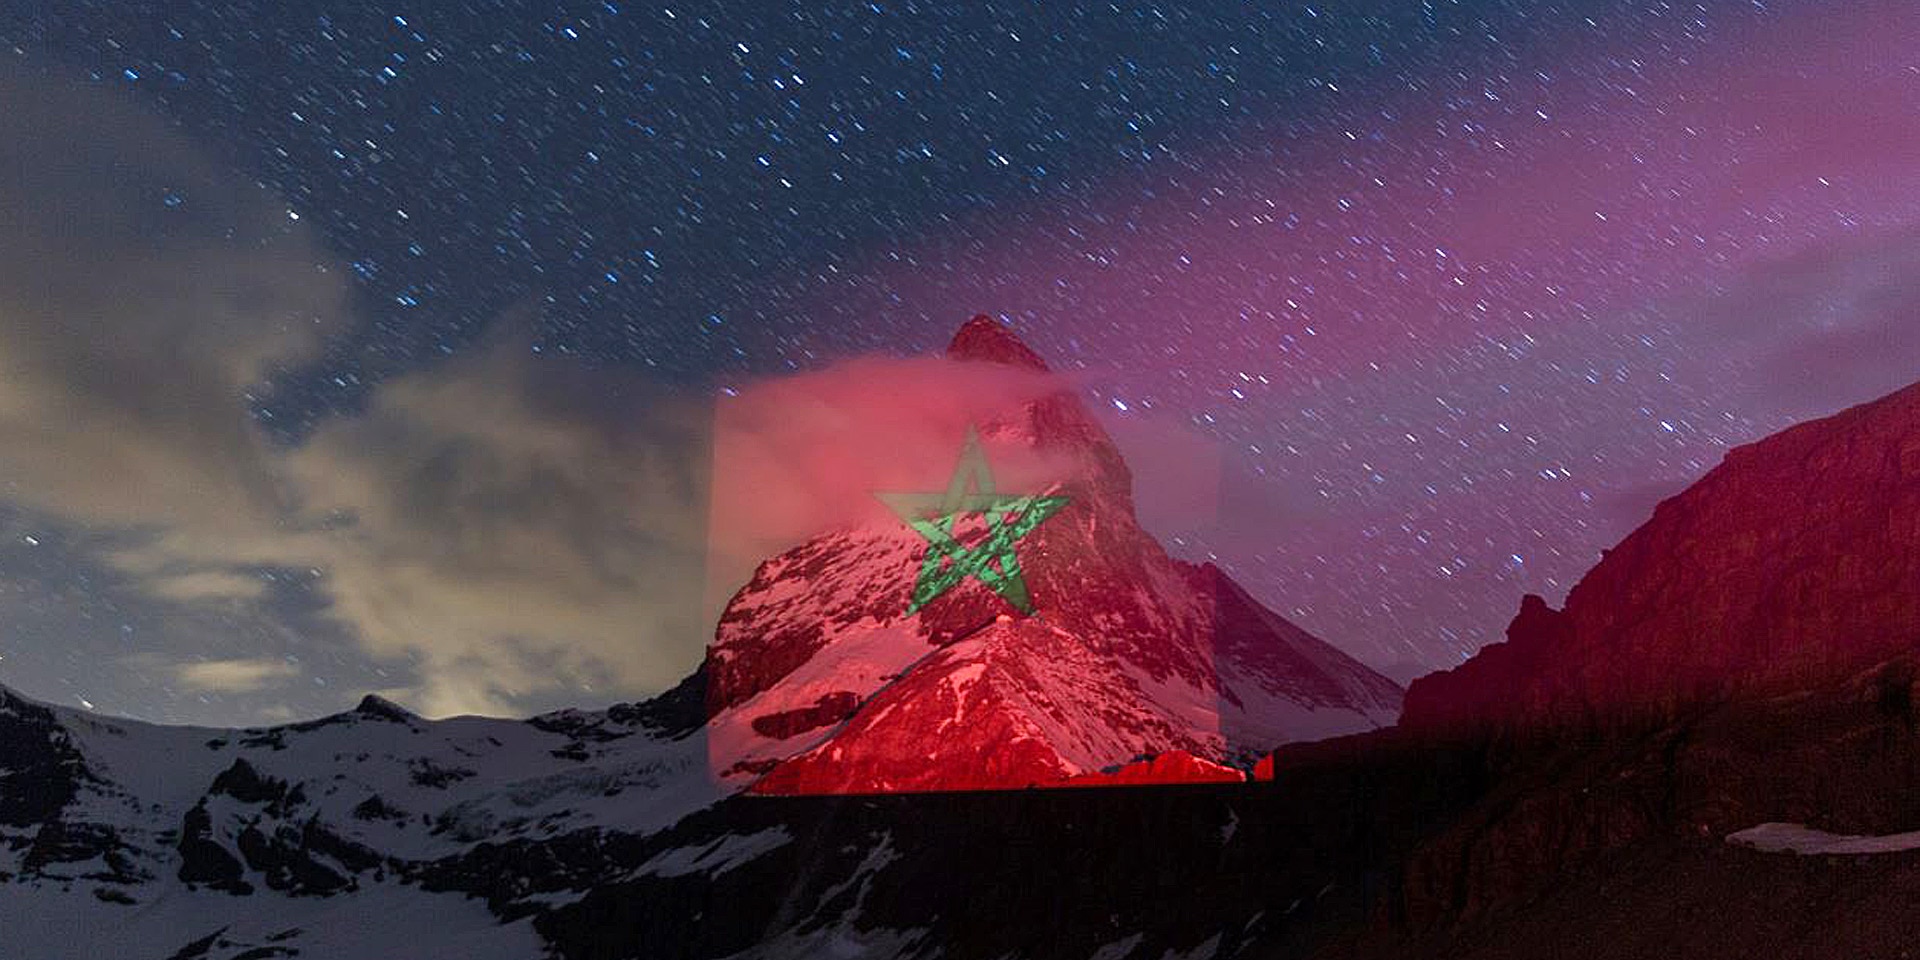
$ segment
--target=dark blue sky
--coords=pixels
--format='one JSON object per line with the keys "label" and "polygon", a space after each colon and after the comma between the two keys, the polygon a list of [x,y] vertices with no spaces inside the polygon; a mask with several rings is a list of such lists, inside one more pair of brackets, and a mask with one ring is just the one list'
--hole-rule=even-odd
{"label": "dark blue sky", "polygon": [[[8,45],[135,92],[223,160],[268,186],[320,232],[329,252],[352,267],[365,321],[271,411],[296,424],[363,390],[366,381],[458,348],[503,310],[528,298],[541,303],[541,333],[553,347],[696,379],[814,364],[795,337],[838,351],[932,346],[969,307],[838,314],[807,297],[822,270],[856,271],[935,242],[956,249],[992,244],[998,231],[1152,195],[1196,171],[1200,153],[1265,141],[1255,161],[1308,181],[1314,138],[1450,86],[1450,74],[1494,75],[1573,47],[1584,61],[1603,48],[1657,52],[1689,45],[1695,24],[1626,4],[1383,3],[1325,11],[1311,4],[740,4],[684,8],[613,4],[134,4],[27,5],[0,28]],[[1031,334],[1056,354],[1072,347],[1040,329]]]}
{"label": "dark blue sky", "polygon": [[[719,390],[857,355],[925,352],[976,311],[1001,314],[1057,366],[1083,372],[1089,399],[1121,420],[1146,416],[1181,424],[1225,453],[1222,504],[1239,522],[1170,533],[1187,556],[1215,556],[1270,604],[1362,658],[1403,670],[1449,663],[1496,636],[1525,590],[1558,597],[1662,493],[1699,474],[1729,445],[1914,378],[1919,352],[1888,304],[1903,304],[1916,197],[1881,176],[1910,153],[1914,18],[1894,3],[11,4],[0,12],[0,56],[20,80],[5,89],[47,107],[10,134],[25,163],[63,148],[111,153],[81,164],[95,179],[1,205],[55,239],[91,181],[112,207],[75,220],[107,239],[90,246],[47,240],[5,301],[56,319],[0,342],[49,376],[32,409],[74,412],[77,424],[119,403],[158,452],[150,470],[225,469],[265,526],[313,534],[322,490],[368,530],[385,515],[395,526],[344,558],[337,549],[195,523],[204,480],[70,496],[54,468],[86,457],[55,447],[14,446],[0,681],[63,702],[164,719],[256,719],[319,712],[374,688],[407,693],[479,653],[428,638],[484,628],[452,583],[564,594],[623,557],[646,555],[639,542],[561,548],[528,533],[588,529],[623,494],[599,475],[559,483],[577,496],[564,510],[519,498],[552,479],[519,474],[502,423],[563,424],[584,449],[645,458],[599,428],[607,396],[641,396],[675,422]],[[216,333],[206,393],[102,387],[198,375],[199,361],[145,352],[107,364],[88,345],[142,327],[153,298],[186,296],[169,283],[85,308],[125,316],[88,329],[83,308],[88,284],[36,300],[35,271],[66,275],[118,262],[100,251],[152,238],[165,275],[190,278],[210,264],[274,282],[286,316],[316,320],[294,346]],[[652,665],[550,667],[549,641],[523,625],[510,640],[520,681],[437,705],[529,709],[638,695],[692,666],[698,641],[663,641],[637,655]],[[356,564],[427,571],[406,595],[374,602],[347,571]],[[567,558],[527,570],[435,563],[475,545]],[[513,478],[470,499],[446,498],[443,473],[499,467]],[[421,504],[502,502],[479,534]],[[429,431],[456,436],[439,460],[389,452]],[[425,490],[377,501],[374,478],[400,468]],[[587,397],[548,381],[606,376],[611,392]],[[613,574],[570,601],[591,604],[625,582]],[[28,334],[64,330],[80,345],[53,349]],[[525,403],[488,414],[490,386]],[[526,340],[498,347],[487,331],[513,328]],[[200,343],[197,321],[181,321],[180,343]]]}

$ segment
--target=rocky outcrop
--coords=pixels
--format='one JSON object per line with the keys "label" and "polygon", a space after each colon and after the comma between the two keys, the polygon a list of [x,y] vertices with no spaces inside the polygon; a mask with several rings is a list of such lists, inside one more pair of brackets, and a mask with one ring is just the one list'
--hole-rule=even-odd
{"label": "rocky outcrop", "polygon": [[297,785],[290,785],[285,781],[261,774],[244,757],[236,760],[213,781],[207,792],[209,796],[228,796],[244,804],[264,805],[272,816],[282,816],[305,801],[304,791]]}
{"label": "rocky outcrop", "polygon": [[92,778],[70,737],[49,709],[0,688],[0,768],[6,771],[6,789],[0,791],[0,825],[22,827],[39,825],[59,816],[81,785]]}
{"label": "rocky outcrop", "polygon": [[620,854],[628,868],[533,922],[563,959],[607,958],[780,960],[814,956],[980,960],[1004,958],[1304,957],[1384,904],[1388,838],[1354,815],[1366,805],[1331,803],[1367,794],[1425,800],[1419,791],[1356,778],[1345,769],[1333,780],[1292,796],[1240,783],[1064,790],[734,798]]}
{"label": "rocky outcrop", "polygon": [[[1411,854],[1404,875],[1402,908],[1412,930],[1454,929],[1526,909],[1570,871],[1608,871],[1637,851],[1717,844],[1728,834],[1767,822],[1805,823],[1840,833],[1876,834],[1920,828],[1920,750],[1913,707],[1920,652],[1920,386],[1736,449],[1700,482],[1665,502],[1573,588],[1562,611],[1528,596],[1502,642],[1488,647],[1460,667],[1413,682],[1397,739],[1420,744],[1430,758],[1475,767],[1484,783],[1475,800]],[[1285,783],[1285,753],[1276,759],[1278,781]]]}
{"label": "rocky outcrop", "polygon": [[[1440,814],[1408,816],[1402,826],[1425,833],[1406,849],[1384,925],[1376,929],[1372,951],[1449,955],[1464,944],[1502,942],[1521,949],[1506,933],[1552,901],[1568,877],[1602,878],[1642,870],[1646,857],[1670,858],[1717,872],[1727,866],[1726,837],[1759,824],[1789,821],[1844,835],[1878,835],[1920,829],[1920,743],[1912,697],[1920,656],[1904,655],[1793,694],[1732,698],[1688,709],[1662,725],[1556,742],[1491,733],[1441,738],[1405,729],[1356,738],[1349,758],[1357,768],[1399,767],[1402,778],[1456,785]],[[1290,751],[1276,754],[1277,786],[1289,789]],[[1631,953],[1582,952],[1572,943],[1554,955],[1625,956]]]}

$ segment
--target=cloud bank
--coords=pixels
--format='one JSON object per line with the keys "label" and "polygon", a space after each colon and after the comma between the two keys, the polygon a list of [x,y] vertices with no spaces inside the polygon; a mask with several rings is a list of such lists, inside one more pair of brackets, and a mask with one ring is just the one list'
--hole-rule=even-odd
{"label": "cloud bank", "polygon": [[[704,545],[704,407],[651,389],[633,378],[537,356],[508,334],[437,366],[382,383],[362,414],[327,421],[296,447],[276,445],[249,413],[249,398],[275,370],[314,358],[328,335],[352,323],[352,288],[299,219],[262,188],[241,186],[164,124],[112,92],[42,75],[0,74],[0,167],[19,173],[0,186],[8,255],[0,260],[0,499],[87,532],[87,548],[154,601],[183,608],[240,607],[273,619],[266,571],[310,571],[329,617],[401,680],[387,692],[430,714],[519,711],[558,691],[644,692],[674,683],[697,656],[703,632],[685,595],[698,589]],[[135,650],[130,661],[191,691],[255,689],[294,679],[295,669],[246,659],[165,666],[171,650]]]}
{"label": "cloud bank", "polygon": [[285,661],[258,658],[254,659],[234,659],[180,663],[173,668],[181,685],[196,690],[240,692],[258,690],[272,683],[295,676],[299,671]]}
{"label": "cloud bank", "polygon": [[[277,373],[318,358],[329,336],[361,322],[353,283],[287,204],[210,163],[176,132],[109,89],[14,73],[0,76],[0,122],[0,163],[22,175],[0,185],[9,256],[0,259],[0,507],[44,517],[76,532],[73,547],[175,623],[248,623],[254,638],[197,647],[146,629],[115,656],[122,667],[188,697],[255,697],[258,719],[286,716],[273,694],[326,679],[326,662],[368,661],[391,680],[378,691],[426,714],[509,713],[643,696],[676,683],[698,662],[719,608],[759,561],[835,525],[896,521],[872,492],[938,488],[947,481],[967,428],[1072,383],[1055,375],[933,358],[861,358],[819,371],[752,384],[719,403],[675,393],[627,372],[530,350],[526,316],[505,316],[487,341],[374,386],[362,410],[322,421],[295,444],[276,443],[249,410]],[[1217,471],[1193,438],[1148,425],[1124,423],[1146,479],[1195,473],[1200,493],[1174,493],[1169,523],[1210,523]],[[1010,491],[1043,483],[1060,465],[989,444],[999,484]],[[296,657],[260,645],[258,636],[295,637]],[[363,690],[336,691],[342,707]]]}

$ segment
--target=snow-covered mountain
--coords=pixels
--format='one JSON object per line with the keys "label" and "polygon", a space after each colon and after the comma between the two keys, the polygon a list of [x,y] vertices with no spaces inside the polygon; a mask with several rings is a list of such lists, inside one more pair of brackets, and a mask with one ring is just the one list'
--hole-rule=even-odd
{"label": "snow-covered mountain", "polygon": [[[1018,542],[1018,561],[1033,609],[1023,611],[978,581],[966,581],[909,613],[926,539],[901,522],[830,531],[765,562],[726,608],[707,659],[715,770],[722,778],[767,793],[889,792],[907,790],[1005,788],[1067,783],[1161,754],[1183,753],[1211,768],[1244,767],[1279,744],[1371,729],[1393,722],[1402,696],[1397,685],[1262,606],[1217,568],[1172,559],[1136,522],[1129,470],[1113,441],[1070,392],[1024,402],[978,429],[989,455],[1015,453],[1056,465],[1044,487],[1022,493],[1065,498],[1066,504]],[[946,353],[956,362],[1005,364],[1044,374],[1046,364],[1001,324],[983,315],[962,326]]]}
{"label": "snow-covered mountain", "polygon": [[[520,721],[468,717],[429,721],[371,697],[354,710],[306,723],[232,731],[117,721],[0,692],[0,956],[9,960],[536,960],[1010,957],[1133,958],[1233,956],[1243,943],[1282,944],[1330,916],[1358,916],[1364,866],[1342,828],[1328,830],[1314,789],[1284,795],[1245,781],[1073,790],[764,797],[709,777],[699,676],[657,700],[600,711],[565,711]],[[1166,754],[1111,780],[1206,779],[1208,770]],[[1066,904],[1048,892],[1087,891]]]}
{"label": "snow-covered mountain", "polygon": [[525,921],[501,922],[555,901],[548,893],[528,890],[525,908],[508,896],[492,909],[467,897],[459,863],[478,848],[653,833],[718,799],[699,733],[697,684],[647,703],[595,712],[565,711],[519,721],[466,717],[428,722],[374,696],[342,714],[285,726],[237,730],[152,725],[36,703],[0,688],[0,917],[0,957],[343,957],[529,958],[543,954],[542,940]]}
{"label": "snow-covered mountain", "polygon": [[[1245,782],[881,795],[761,796],[708,777],[700,677],[649,703],[515,720],[423,720],[380,700],[309,723],[239,730],[158,726],[103,718],[0,691],[0,957],[9,960],[452,960],[786,960],[790,958],[1039,958],[1124,960],[1290,955],[1331,925],[1364,918],[1386,848],[1370,837],[1380,803],[1427,809],[1423,793],[1352,784],[1341,769],[1323,786],[1305,764],[1289,764],[1287,789]],[[1111,780],[1204,779],[1208,771],[1166,754]]]}

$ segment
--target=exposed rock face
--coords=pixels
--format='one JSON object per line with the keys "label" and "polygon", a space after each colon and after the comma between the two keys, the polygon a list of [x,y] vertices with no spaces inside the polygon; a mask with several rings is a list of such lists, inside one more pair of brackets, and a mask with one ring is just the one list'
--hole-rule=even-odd
{"label": "exposed rock face", "polygon": [[1489,647],[1462,667],[1415,681],[1408,693],[1404,722],[1414,726],[1488,720],[1550,724],[1663,716],[1682,706],[1734,694],[1799,690],[1894,655],[1920,641],[1920,384],[1730,451],[1724,462],[1687,490],[1659,504],[1651,519],[1612,550],[1573,589],[1560,613],[1531,597],[1509,629],[1507,643]]}
{"label": "exposed rock face", "polygon": [[[1731,868],[1719,850],[1726,835],[1766,822],[1806,823],[1842,834],[1882,834],[1920,828],[1920,749],[1914,707],[1920,649],[1920,385],[1739,448],[1697,484],[1665,502],[1572,590],[1562,611],[1530,595],[1499,643],[1457,668],[1413,682],[1400,728],[1377,740],[1417,744],[1427,764],[1471,771],[1478,797],[1410,856],[1403,880],[1403,913],[1415,930],[1444,929],[1526,909],[1570,871],[1606,873],[1650,849],[1713,875]],[[1286,783],[1285,752],[1275,762],[1278,782]]]}
{"label": "exposed rock face", "polygon": [[[739,797],[677,826],[625,857],[645,864],[534,921],[562,958],[732,958],[766,960],[821,956],[979,960],[1011,957],[1136,960],[1176,957],[1307,957],[1331,926],[1361,920],[1380,894],[1364,831],[1338,806],[1319,814],[1318,800],[1296,802],[1244,784],[1194,784],[1170,787],[764,798]],[[718,822],[736,839],[732,851],[712,845]],[[694,856],[707,851],[704,870],[686,869]]]}
{"label": "exposed rock face", "polygon": [[[1173,750],[1216,764],[1243,765],[1277,744],[1377,727],[1398,710],[1399,687],[1265,608],[1218,570],[1172,559],[1135,521],[1129,472],[1116,446],[1073,394],[1064,390],[1016,405],[978,429],[987,453],[1022,452],[1053,465],[1050,481],[1028,493],[1067,497],[1066,505],[1018,542],[1017,553],[1034,611],[1028,615],[976,581],[966,581],[910,615],[906,610],[927,543],[903,523],[829,532],[766,562],[728,605],[706,661],[716,774],[761,792],[874,792],[1025,787],[1061,782]],[[960,328],[947,353],[956,362],[1005,364],[1044,373],[1045,363],[999,322],[978,316]],[[1187,768],[1175,764],[1151,769],[1174,775]]]}
{"label": "exposed rock face", "polygon": [[[1408,855],[1402,878],[1400,915],[1412,936],[1445,938],[1464,928],[1502,940],[1509,921],[1530,911],[1568,875],[1606,877],[1650,853],[1717,871],[1758,868],[1765,858],[1724,852],[1727,836],[1763,823],[1804,823],[1842,835],[1880,835],[1920,829],[1920,745],[1912,696],[1919,662],[1910,654],[1789,695],[1733,698],[1684,710],[1669,723],[1552,743],[1519,744],[1499,736],[1433,741],[1399,729],[1388,739],[1418,746],[1412,765],[1435,779],[1465,770],[1474,801],[1432,824],[1432,833]],[[1564,955],[1605,956],[1634,954],[1570,948]],[[1285,752],[1281,753],[1279,783],[1287,784]],[[1670,933],[1681,934],[1682,920],[1669,917]],[[1361,752],[1377,759],[1379,743]]]}

